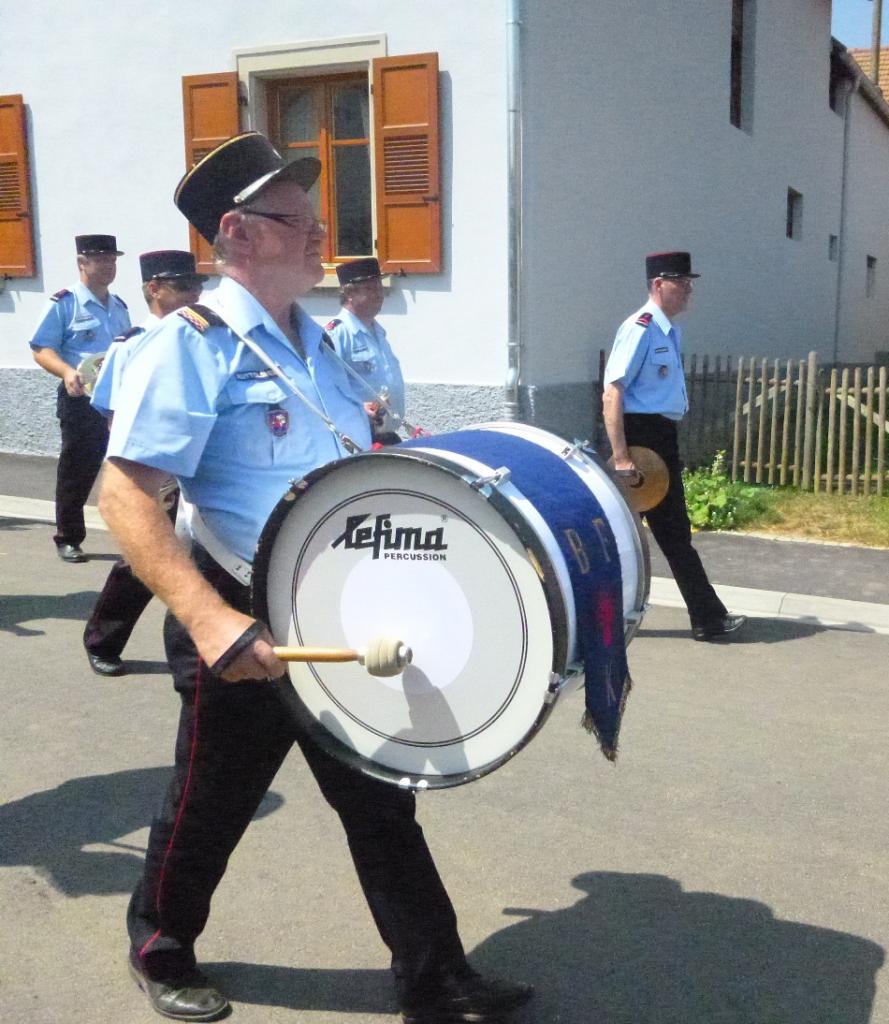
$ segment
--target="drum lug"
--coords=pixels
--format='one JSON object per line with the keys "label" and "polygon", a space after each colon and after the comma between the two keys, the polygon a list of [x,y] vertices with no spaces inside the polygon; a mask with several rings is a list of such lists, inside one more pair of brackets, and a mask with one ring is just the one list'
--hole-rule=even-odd
{"label": "drum lug", "polygon": [[511,473],[507,467],[500,467],[491,474],[487,476],[479,477],[470,483],[470,487],[474,490],[479,491],[487,487],[495,489],[510,479]]}
{"label": "drum lug", "polygon": [[566,446],[560,453],[563,460],[567,461],[574,457],[579,452],[585,453],[590,447],[590,443],[587,441],[582,441],[575,439],[573,445]]}
{"label": "drum lug", "polygon": [[544,705],[549,706],[554,704],[558,698],[561,691],[567,681],[567,677],[554,672],[550,672],[549,681],[546,693],[544,697]]}

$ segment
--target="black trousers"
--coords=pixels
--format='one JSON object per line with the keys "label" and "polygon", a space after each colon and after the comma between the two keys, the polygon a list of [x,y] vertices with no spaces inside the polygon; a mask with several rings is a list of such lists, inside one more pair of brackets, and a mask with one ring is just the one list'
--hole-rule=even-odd
{"label": "black trousers", "polygon": [[[140,616],[152,598],[152,593],[133,573],[128,563],[120,558],[112,567],[84,630],[83,639],[85,649],[90,653],[100,657],[120,657]],[[168,511],[171,521],[175,523],[178,496]]]}
{"label": "black trousers", "polygon": [[121,558],[113,565],[84,630],[83,638],[84,646],[88,652],[100,657],[120,657],[140,616],[150,601],[153,594],[133,573],[128,563]]}
{"label": "black trousers", "polygon": [[[169,614],[164,628],[167,654],[181,703],[174,776],[150,833],[144,874],[131,899],[127,918],[133,959],[153,978],[174,975],[195,964],[194,943],[206,925],[212,894],[222,878],[228,860],[293,743],[298,744],[326,800],[340,816],[358,877],[381,937],[391,951],[397,991],[402,1003],[413,1001],[434,987],[438,974],[466,963],[454,911],[415,817],[415,795],[348,769],[296,731],[286,715],[278,687],[290,685],[288,680],[227,683],[210,673],[181,624]],[[198,560],[205,575],[232,605],[246,611],[249,593],[199,551]],[[281,879],[280,894],[293,892],[288,879]]]}
{"label": "black trousers", "polygon": [[710,584],[699,555],[692,544],[691,528],[687,511],[681,473],[683,465],[679,456],[677,422],[662,416],[628,413],[623,416],[627,445],[639,445],[651,448],[663,458],[669,471],[669,488],[663,502],[643,515],[655,539],[666,558],[687,608],[692,626],[708,626],[717,623],[727,614],[727,610]]}
{"label": "black trousers", "polygon": [[84,507],[100,470],[106,452],[108,440],[108,426],[105,417],[93,409],[87,396],[72,398],[61,384],[58,391],[57,410],[61,433],[61,449],[58,462],[55,499],[56,517],[56,533],[53,539],[57,545],[65,544],[80,545],[85,538]]}

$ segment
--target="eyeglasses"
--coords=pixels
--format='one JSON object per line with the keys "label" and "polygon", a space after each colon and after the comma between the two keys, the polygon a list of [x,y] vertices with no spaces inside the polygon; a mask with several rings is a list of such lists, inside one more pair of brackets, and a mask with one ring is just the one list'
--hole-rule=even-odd
{"label": "eyeglasses", "polygon": [[198,279],[180,278],[176,279],[170,278],[154,278],[158,283],[168,287],[177,292],[183,292],[198,289],[202,289],[203,282]]}
{"label": "eyeglasses", "polygon": [[315,218],[299,214],[292,214],[268,212],[249,209],[245,209],[241,212],[275,221],[291,227],[307,226],[309,231],[314,231],[324,234],[328,231],[326,223]]}

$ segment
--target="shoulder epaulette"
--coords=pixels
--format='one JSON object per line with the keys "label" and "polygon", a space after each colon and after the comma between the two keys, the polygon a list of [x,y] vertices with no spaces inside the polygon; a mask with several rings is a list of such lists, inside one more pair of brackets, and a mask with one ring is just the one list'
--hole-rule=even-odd
{"label": "shoulder epaulette", "polygon": [[330,331],[334,329],[343,322],[339,319],[335,318],[328,322],[325,328],[326,331]]}
{"label": "shoulder epaulette", "polygon": [[636,321],[635,320],[636,325],[642,326],[647,328],[651,323],[653,318],[653,314],[647,311],[640,314]]}
{"label": "shoulder epaulette", "polygon": [[63,288],[58,291],[50,296],[51,301],[58,302],[66,296],[71,294],[70,290]]}
{"label": "shoulder epaulette", "polygon": [[198,332],[203,334],[211,327],[223,327],[227,326],[224,320],[210,308],[202,305],[186,306],[176,310],[177,315],[189,322]]}
{"label": "shoulder epaulette", "polygon": [[126,310],[128,307],[125,301],[119,296],[115,295],[114,298],[116,298]]}
{"label": "shoulder epaulette", "polygon": [[139,334],[144,332],[144,328],[140,326],[134,326],[125,332],[114,337],[113,342],[123,342]]}
{"label": "shoulder epaulette", "polygon": [[[328,333],[327,335],[326,330],[322,332],[322,343],[328,346],[331,350],[336,351],[335,345]],[[339,323],[339,321],[334,321],[331,323]],[[328,329],[330,326],[328,324]]]}

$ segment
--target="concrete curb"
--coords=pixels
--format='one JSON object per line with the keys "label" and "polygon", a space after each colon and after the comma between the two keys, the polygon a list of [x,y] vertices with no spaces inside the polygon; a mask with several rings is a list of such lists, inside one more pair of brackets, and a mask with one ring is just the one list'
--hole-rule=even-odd
{"label": "concrete curb", "polygon": [[[716,584],[715,589],[725,605],[733,612],[756,617],[786,618],[855,631],[889,634],[889,605],[775,591],[770,591]],[[685,607],[674,579],[669,578],[652,577],[649,598],[651,604],[675,607]]]}
{"label": "concrete curb", "polygon": [[[845,630],[889,634],[889,605],[784,592],[720,585],[714,587],[723,602],[731,611],[755,617],[772,617],[793,619]],[[54,523],[54,501],[0,495],[0,517]],[[673,578],[653,577],[650,583],[650,604],[672,607],[685,607],[677,586]],[[86,506],[85,521],[88,529],[108,530],[94,506]]]}

